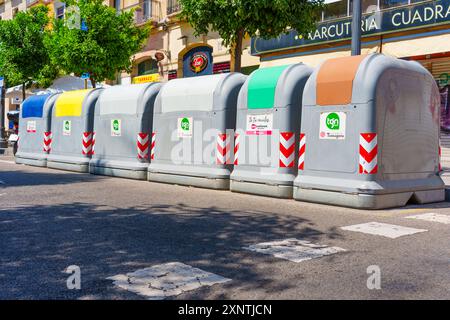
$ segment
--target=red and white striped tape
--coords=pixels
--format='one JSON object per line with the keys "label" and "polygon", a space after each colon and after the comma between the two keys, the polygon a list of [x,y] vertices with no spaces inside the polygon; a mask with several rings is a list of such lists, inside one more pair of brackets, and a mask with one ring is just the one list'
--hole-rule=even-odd
{"label": "red and white striped tape", "polygon": [[378,151],[377,138],[377,133],[360,133],[359,157],[359,174],[376,174],[378,171],[377,155]]}
{"label": "red and white striped tape", "polygon": [[239,157],[240,139],[240,135],[236,133],[235,132],[234,143],[234,165],[238,165],[239,161]]}
{"label": "red and white striped tape", "polygon": [[304,133],[300,133],[299,148],[299,154],[298,169],[300,170],[304,170],[305,157],[306,147],[306,136]]}
{"label": "red and white striped tape", "polygon": [[150,151],[151,155],[151,160],[154,160],[155,156],[156,137],[156,133],[152,133],[152,138]]}
{"label": "red and white striped tape", "polygon": [[231,155],[230,151],[230,135],[225,133],[219,133],[217,137],[216,158],[216,163],[219,165],[230,164]]}
{"label": "red and white striped tape", "polygon": [[94,155],[95,153],[95,146],[96,138],[96,134],[94,131],[92,141],[92,147],[91,154]]}
{"label": "red and white striped tape", "polygon": [[85,155],[92,155],[93,137],[93,133],[91,132],[85,132],[83,133],[82,142],[82,154]]}
{"label": "red and white striped tape", "polygon": [[43,149],[44,152],[46,153],[50,153],[51,149],[52,137],[52,133],[50,132],[44,132]]}
{"label": "red and white striped tape", "polygon": [[280,134],[279,153],[279,166],[283,168],[290,168],[294,167],[295,157],[295,136],[293,132],[281,132]]}
{"label": "red and white striped tape", "polygon": [[149,142],[149,134],[145,133],[139,133],[137,137],[137,147],[138,159],[142,159],[140,160],[146,159],[148,158],[149,148],[150,143]]}

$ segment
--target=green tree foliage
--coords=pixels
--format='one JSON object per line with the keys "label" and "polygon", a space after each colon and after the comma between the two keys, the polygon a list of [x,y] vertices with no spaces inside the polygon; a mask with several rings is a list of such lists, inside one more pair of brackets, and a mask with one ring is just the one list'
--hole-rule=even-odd
{"label": "green tree foliage", "polygon": [[320,18],[320,14],[323,7],[323,0],[179,0],[182,7],[181,16],[187,20],[194,29],[197,36],[207,34],[209,30],[218,32],[223,40],[225,45],[232,45],[234,49],[233,55],[234,59],[235,71],[240,71],[241,67],[242,43],[243,39],[246,34],[250,36],[259,36],[266,39],[276,37],[285,32],[290,28],[296,29],[299,34],[306,35],[314,29],[315,24]]}
{"label": "green tree foliage", "polygon": [[[61,67],[65,72],[79,75],[89,71],[91,82],[95,88],[96,83],[108,79],[113,81],[117,72],[124,71],[131,72],[131,56],[141,50],[144,43],[148,38],[150,30],[150,25],[139,27],[135,26],[134,19],[134,11],[124,12],[118,14],[115,9],[104,5],[102,0],[70,0],[66,1],[66,7],[74,6],[78,10],[67,10],[66,20],[55,19],[51,38],[47,38],[46,45],[49,50],[52,62]],[[88,30],[80,29],[80,24],[84,24]]]}
{"label": "green tree foliage", "polygon": [[43,86],[48,86],[53,81],[57,74],[56,68],[51,65],[50,58],[44,44],[45,39],[49,36],[46,28],[50,21],[47,7],[39,5],[25,12],[19,12],[12,20],[0,20],[0,75],[5,76],[8,86],[23,85],[24,94],[25,96],[25,87],[34,81]]}

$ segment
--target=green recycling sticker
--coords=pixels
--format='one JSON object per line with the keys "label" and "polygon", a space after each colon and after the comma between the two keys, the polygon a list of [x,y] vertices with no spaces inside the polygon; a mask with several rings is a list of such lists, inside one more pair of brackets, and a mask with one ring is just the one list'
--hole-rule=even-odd
{"label": "green recycling sticker", "polygon": [[191,137],[192,135],[193,129],[192,131],[193,122],[193,118],[189,117],[178,118],[178,137]]}
{"label": "green recycling sticker", "polygon": [[70,136],[71,134],[71,120],[64,120],[63,125],[63,135],[66,136]]}
{"label": "green recycling sticker", "polygon": [[121,120],[119,119],[115,119],[111,120],[111,136],[121,136]]}
{"label": "green recycling sticker", "polygon": [[320,114],[320,122],[319,139],[328,139],[341,140],[345,139],[346,131],[346,112],[324,112]]}

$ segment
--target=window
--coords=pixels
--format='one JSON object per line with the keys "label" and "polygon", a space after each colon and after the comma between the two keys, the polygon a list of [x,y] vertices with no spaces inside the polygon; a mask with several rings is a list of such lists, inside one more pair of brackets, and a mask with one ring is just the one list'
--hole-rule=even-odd
{"label": "window", "polygon": [[361,3],[362,9],[362,13],[371,13],[375,12],[379,10],[378,5],[378,0],[362,0]]}
{"label": "window", "polygon": [[[362,15],[363,14],[368,13],[372,13],[379,10],[379,1],[383,1],[381,0],[361,0]],[[351,0],[349,0],[349,11],[350,15],[352,15],[353,9],[353,1]]]}
{"label": "window", "polygon": [[56,9],[56,18],[59,19],[64,19],[65,7],[66,6],[61,6]]}
{"label": "window", "polygon": [[326,0],[325,3],[325,9],[323,14],[324,16],[324,20],[329,20],[347,16],[348,14],[348,0]]}
{"label": "window", "polygon": [[151,12],[152,8],[151,5],[151,1],[149,0],[143,0],[142,7],[143,5],[143,11],[144,19],[145,21],[149,19],[151,16]]}
{"label": "window", "polygon": [[138,76],[152,74],[158,73],[159,72],[158,68],[158,64],[156,60],[152,59],[147,59],[149,60],[142,61],[142,62],[138,64]]}
{"label": "window", "polygon": [[380,8],[382,9],[386,9],[409,4],[409,0],[380,0]]}

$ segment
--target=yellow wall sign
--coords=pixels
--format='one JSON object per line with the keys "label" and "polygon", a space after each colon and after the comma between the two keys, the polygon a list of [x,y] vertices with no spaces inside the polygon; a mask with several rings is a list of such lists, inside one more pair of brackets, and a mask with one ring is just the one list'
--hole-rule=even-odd
{"label": "yellow wall sign", "polygon": [[158,73],[157,73],[146,75],[134,77],[132,82],[134,83],[132,84],[138,84],[152,82],[160,82],[160,76]]}
{"label": "yellow wall sign", "polygon": [[55,104],[55,117],[81,116],[82,112],[82,106],[85,96],[92,90],[88,89],[89,90],[82,90],[68,91],[61,94],[58,98]]}

